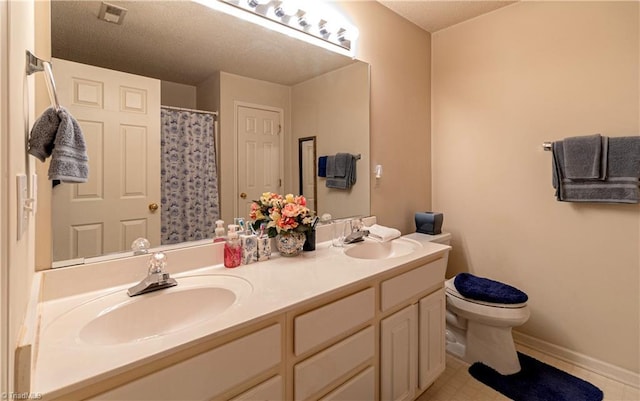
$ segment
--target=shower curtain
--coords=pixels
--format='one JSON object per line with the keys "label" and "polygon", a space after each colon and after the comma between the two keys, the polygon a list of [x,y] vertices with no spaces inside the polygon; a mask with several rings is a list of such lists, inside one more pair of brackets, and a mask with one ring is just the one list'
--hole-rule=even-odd
{"label": "shower curtain", "polygon": [[215,148],[215,129],[214,116],[209,113],[180,110],[162,107],[161,114],[162,135],[161,142],[161,244],[170,244],[214,237],[215,221],[219,219],[219,204],[218,183]]}

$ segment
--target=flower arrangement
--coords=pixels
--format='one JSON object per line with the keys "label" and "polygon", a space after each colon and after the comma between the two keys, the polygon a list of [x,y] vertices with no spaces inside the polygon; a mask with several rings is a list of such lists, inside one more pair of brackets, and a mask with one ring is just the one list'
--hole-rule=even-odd
{"label": "flower arrangement", "polygon": [[264,192],[259,200],[252,201],[250,216],[253,228],[259,230],[262,224],[266,223],[267,236],[272,237],[282,233],[299,232],[304,232],[309,230],[314,219],[313,214],[306,206],[306,198],[303,196],[295,196],[291,194],[284,196],[270,192]]}

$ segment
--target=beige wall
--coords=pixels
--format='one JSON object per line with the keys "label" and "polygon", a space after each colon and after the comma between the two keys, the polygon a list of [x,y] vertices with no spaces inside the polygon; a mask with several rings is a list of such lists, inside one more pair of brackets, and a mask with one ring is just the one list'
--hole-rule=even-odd
{"label": "beige wall", "polygon": [[640,336],[640,205],[560,203],[555,200],[551,180],[551,153],[542,151],[541,143],[576,135],[599,133],[609,136],[639,135],[639,2],[520,2],[432,35],[433,207],[444,212],[444,229],[453,233],[453,252],[449,260],[448,277],[465,270],[513,284],[529,294],[532,318],[520,329],[523,333],[633,372],[639,372]]}
{"label": "beige wall", "polygon": [[404,233],[415,232],[414,212],[431,210],[430,101],[430,35],[375,1],[338,1],[335,2],[359,29],[360,35],[357,45],[356,58],[371,64],[371,93],[370,172],[377,163],[383,165],[383,177],[377,181],[371,173],[371,213],[377,216],[380,224],[396,227]]}
{"label": "beige wall", "polygon": [[220,105],[220,73],[219,71],[197,85],[196,96],[197,100],[196,104],[198,109],[212,111],[219,111]]}
{"label": "beige wall", "polygon": [[316,177],[317,193],[317,216],[328,212],[334,217],[341,217],[370,214],[369,163],[369,90],[368,65],[364,63],[355,63],[293,86],[292,91],[292,141],[292,185],[289,192],[299,193],[298,150],[298,138],[316,136],[316,157],[345,152],[361,155],[361,159],[356,162],[356,171],[357,181],[350,190],[331,189],[326,187],[324,178]]}
{"label": "beige wall", "polygon": [[196,101],[197,96],[196,86],[194,86],[178,83],[167,81],[161,81],[161,105],[170,106],[183,108],[196,109],[197,104]]}

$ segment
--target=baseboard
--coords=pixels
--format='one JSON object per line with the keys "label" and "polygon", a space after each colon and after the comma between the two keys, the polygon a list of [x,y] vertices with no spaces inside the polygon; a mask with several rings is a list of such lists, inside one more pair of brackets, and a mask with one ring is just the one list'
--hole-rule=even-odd
{"label": "baseboard", "polygon": [[611,364],[562,347],[536,338],[513,330],[513,337],[515,342],[549,355],[553,357],[573,364],[580,367],[594,372],[598,374],[640,389],[640,374],[627,370]]}

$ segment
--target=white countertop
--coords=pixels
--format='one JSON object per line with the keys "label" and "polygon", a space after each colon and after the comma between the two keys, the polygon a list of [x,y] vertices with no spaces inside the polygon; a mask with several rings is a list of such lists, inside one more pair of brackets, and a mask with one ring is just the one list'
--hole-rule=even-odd
{"label": "white countertop", "polygon": [[[64,318],[64,314],[72,309],[106,294],[118,292],[126,299],[126,289],[135,283],[130,282],[119,286],[44,300],[39,305],[40,329],[37,335],[36,356],[32,370],[31,392],[37,392],[47,396],[58,396],[153,361],[170,354],[198,344],[241,326],[290,309],[301,303],[330,292],[375,276],[415,261],[448,251],[451,247],[433,242],[433,235],[411,234],[402,238],[419,242],[421,246],[411,254],[390,259],[370,260],[351,258],[345,255],[342,248],[331,247],[329,242],[318,243],[315,252],[305,252],[295,258],[280,257],[275,251],[272,260],[243,265],[231,270],[219,264],[191,270],[171,275],[180,282],[180,277],[196,275],[230,275],[246,280],[252,286],[252,292],[227,311],[213,318],[182,330],[142,341],[115,345],[87,345],[75,335],[60,335],[59,325],[51,325],[57,319]],[[169,271],[179,261],[169,259]],[[212,249],[221,252],[221,245],[217,244]],[[42,285],[48,285],[45,278]]]}

